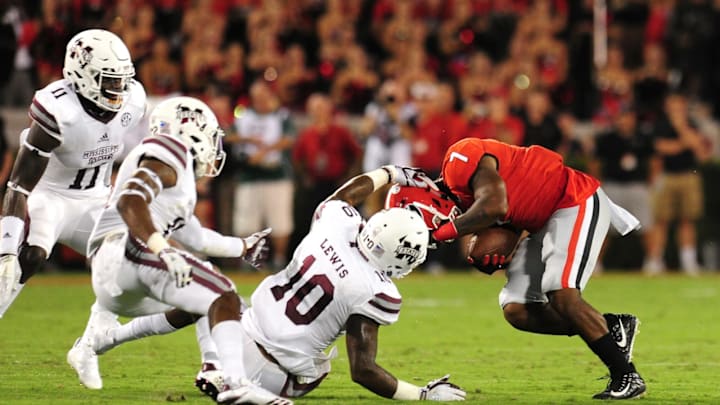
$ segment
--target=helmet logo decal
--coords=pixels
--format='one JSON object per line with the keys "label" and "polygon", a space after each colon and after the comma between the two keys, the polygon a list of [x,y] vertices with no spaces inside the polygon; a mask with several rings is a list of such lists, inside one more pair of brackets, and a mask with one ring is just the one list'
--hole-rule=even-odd
{"label": "helmet logo decal", "polygon": [[179,104],[176,109],[176,117],[180,124],[184,124],[193,121],[197,124],[196,125],[202,129],[206,124],[206,118],[201,109],[192,109],[186,106]]}
{"label": "helmet logo decal", "polygon": [[92,53],[93,49],[91,46],[87,46],[83,47],[82,40],[78,40],[72,47],[70,57],[73,58],[77,57],[81,68],[85,68],[91,61],[93,57]]}
{"label": "helmet logo decal", "polygon": [[413,264],[417,261],[420,256],[420,251],[421,247],[419,244],[413,245],[408,241],[406,240],[406,236],[403,236],[400,240],[402,243],[402,245],[398,245],[394,253],[396,258],[400,260],[406,260],[409,265]]}

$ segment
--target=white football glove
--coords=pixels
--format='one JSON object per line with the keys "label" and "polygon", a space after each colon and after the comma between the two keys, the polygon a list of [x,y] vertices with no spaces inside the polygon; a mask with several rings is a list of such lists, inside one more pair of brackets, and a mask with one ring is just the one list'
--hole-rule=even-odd
{"label": "white football glove", "polygon": [[178,250],[172,247],[168,247],[160,251],[157,255],[163,261],[166,266],[168,271],[172,274],[176,282],[176,287],[181,288],[185,287],[191,283],[192,279],[192,267],[185,259]]}
{"label": "white football glove", "polygon": [[423,188],[430,188],[435,190],[439,190],[437,186],[421,169],[394,165],[386,165],[381,168],[385,170],[390,174],[391,183],[397,183],[403,186],[407,186]]}
{"label": "white football glove", "polygon": [[244,239],[245,245],[245,252],[242,258],[248,263],[255,268],[260,268],[268,258],[269,252],[268,236],[272,230],[272,228],[267,228],[263,230],[255,233]]}
{"label": "white football glove", "polygon": [[21,268],[16,254],[7,254],[0,256],[0,308],[10,300],[13,292],[18,285],[22,274]]}
{"label": "white football glove", "polygon": [[449,382],[450,375],[448,374],[443,377],[429,382],[426,386],[421,388],[420,400],[441,401],[464,401],[466,396],[466,392],[456,385]]}

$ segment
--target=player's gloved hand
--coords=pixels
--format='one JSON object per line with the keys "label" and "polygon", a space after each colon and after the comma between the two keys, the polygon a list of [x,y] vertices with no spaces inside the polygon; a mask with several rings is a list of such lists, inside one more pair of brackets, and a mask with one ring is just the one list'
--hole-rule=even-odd
{"label": "player's gloved hand", "polygon": [[494,255],[484,255],[480,261],[476,261],[472,256],[469,256],[465,259],[471,264],[478,270],[482,272],[487,274],[491,274],[498,270],[506,268],[509,262],[509,258],[504,255],[492,254]]}
{"label": "player's gloved hand", "polygon": [[14,254],[7,254],[0,256],[0,307],[7,303],[20,280],[22,273],[17,256]]}
{"label": "player's gloved hand", "polygon": [[245,253],[242,257],[245,261],[255,268],[260,268],[267,261],[269,254],[269,246],[267,238],[273,228],[267,228],[263,230],[255,233],[244,239],[245,245]]}
{"label": "player's gloved hand", "polygon": [[464,401],[466,396],[466,392],[456,385],[450,382],[449,381],[450,375],[448,374],[441,378],[429,382],[426,386],[421,388],[420,400],[443,401]]}
{"label": "player's gloved hand", "polygon": [[423,188],[430,188],[438,191],[438,188],[434,181],[427,176],[421,169],[394,165],[387,165],[382,167],[383,170],[387,171],[391,180],[390,183],[397,183],[403,186],[407,186]]}
{"label": "player's gloved hand", "polygon": [[192,280],[192,267],[185,259],[178,250],[172,247],[169,247],[162,250],[158,253],[158,256],[166,266],[168,271],[172,274],[176,282],[176,287],[181,288],[186,287]]}

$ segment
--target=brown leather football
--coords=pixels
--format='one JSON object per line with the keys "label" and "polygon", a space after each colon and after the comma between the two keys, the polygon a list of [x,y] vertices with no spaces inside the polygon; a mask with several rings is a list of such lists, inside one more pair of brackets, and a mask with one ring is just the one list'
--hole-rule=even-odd
{"label": "brown leather football", "polygon": [[511,256],[514,252],[521,235],[520,233],[504,227],[490,227],[478,232],[473,235],[468,243],[467,250],[468,261],[476,265],[482,265],[484,255],[491,255],[506,256],[505,264],[510,261]]}

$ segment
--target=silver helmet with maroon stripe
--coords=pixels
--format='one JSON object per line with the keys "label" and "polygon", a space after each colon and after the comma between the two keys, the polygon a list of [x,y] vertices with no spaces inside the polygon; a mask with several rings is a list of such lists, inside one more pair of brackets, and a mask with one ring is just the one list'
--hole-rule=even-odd
{"label": "silver helmet with maroon stripe", "polygon": [[109,111],[120,111],[128,94],[130,82],[135,73],[129,50],[121,39],[111,32],[100,29],[89,29],[76,34],[67,44],[63,69],[63,77],[72,83],[76,92],[102,109]]}
{"label": "silver helmet with maroon stripe", "polygon": [[391,208],[380,211],[372,216],[364,225],[357,238],[358,247],[369,262],[390,277],[401,278],[408,274],[416,267],[425,261],[429,240],[429,232],[422,217],[416,212],[401,208]]}
{"label": "silver helmet with maroon stripe", "polygon": [[196,177],[215,177],[221,172],[225,161],[225,153],[222,149],[222,138],[224,134],[214,113],[204,102],[192,97],[181,96],[167,99],[156,106],[150,116],[149,121],[151,134],[168,136],[180,139],[190,151],[194,160],[194,169]]}

